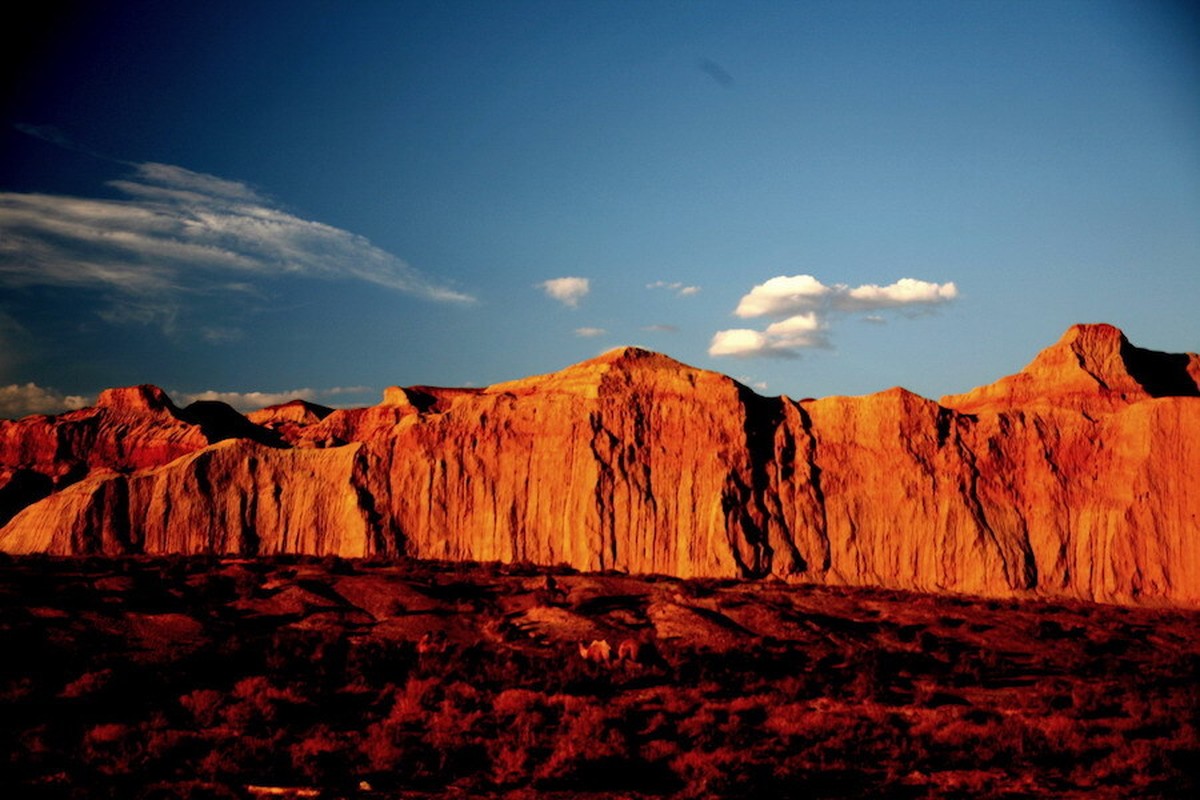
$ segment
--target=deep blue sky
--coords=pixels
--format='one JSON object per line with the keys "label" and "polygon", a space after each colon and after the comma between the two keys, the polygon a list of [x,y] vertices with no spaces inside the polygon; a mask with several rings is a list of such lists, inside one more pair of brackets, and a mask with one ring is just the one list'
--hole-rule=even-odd
{"label": "deep blue sky", "polygon": [[678,2],[333,3],[295,2],[48,3],[35,20],[6,25],[0,147],[0,388],[0,410],[40,410],[112,385],[156,382],[181,400],[203,393],[303,393],[326,404],[367,404],[388,384],[480,385],[558,369],[619,344],[639,344],[739,378],[772,395],[862,394],[900,384],[931,397],[964,390],[1020,368],[1075,321],[1112,321],[1142,347],[1200,351],[1200,29],[1194,4],[1144,2]]}

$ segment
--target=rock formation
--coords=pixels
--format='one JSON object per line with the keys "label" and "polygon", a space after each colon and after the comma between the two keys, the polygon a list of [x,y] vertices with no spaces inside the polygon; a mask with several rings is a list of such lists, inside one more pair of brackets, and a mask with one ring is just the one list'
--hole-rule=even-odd
{"label": "rock formation", "polygon": [[1019,374],[936,403],[898,388],[868,396],[799,401],[761,397],[735,381],[644,350],[624,348],[555,373],[477,389],[390,388],[379,407],[332,411],[293,403],[234,419],[213,409],[176,409],[160,391],[148,386],[105,393],[96,409],[0,424],[0,468],[17,489],[4,501],[21,510],[0,531],[0,549],[12,552],[166,552],[386,554],[457,560],[507,561],[683,576],[739,577],[1011,596],[1067,597],[1121,603],[1200,606],[1200,356],[1158,353],[1134,347],[1111,325],[1076,325]]}

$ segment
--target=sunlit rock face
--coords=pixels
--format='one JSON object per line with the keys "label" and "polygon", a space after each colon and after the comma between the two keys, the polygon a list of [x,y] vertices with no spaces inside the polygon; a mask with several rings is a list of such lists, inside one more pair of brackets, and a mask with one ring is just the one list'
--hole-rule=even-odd
{"label": "sunlit rock face", "polygon": [[[478,389],[390,388],[378,407],[334,411],[291,405],[232,420],[229,409],[177,409],[152,386],[106,393],[96,409],[0,424],[0,465],[21,480],[27,494],[7,500],[21,509],[0,532],[0,548],[12,552],[169,552],[382,554],[458,560],[507,561],[683,576],[741,577],[1008,596],[1068,597],[1119,603],[1200,606],[1200,357],[1142,351],[1109,325],[1080,325],[1015,375],[937,403],[898,388],[872,395],[800,401],[760,397],[734,380],[641,349],[623,348],[556,373]],[[71,486],[58,479],[63,462],[32,445],[30,430],[55,431],[99,415],[98,432],[123,425],[138,435],[98,434],[65,450],[87,467]]]}

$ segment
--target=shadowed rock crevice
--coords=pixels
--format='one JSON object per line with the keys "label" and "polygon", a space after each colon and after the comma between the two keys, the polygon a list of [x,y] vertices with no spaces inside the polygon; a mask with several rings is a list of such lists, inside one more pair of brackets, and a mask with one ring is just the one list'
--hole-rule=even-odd
{"label": "shadowed rock crevice", "polygon": [[1200,397],[1200,387],[1188,369],[1196,362],[1196,356],[1189,354],[1175,354],[1142,349],[1132,345],[1122,336],[1120,355],[1130,376],[1152,397]]}
{"label": "shadowed rock crevice", "polygon": [[196,401],[177,414],[178,418],[198,427],[211,444],[230,439],[244,439],[272,447],[283,447],[287,446],[279,434],[254,423],[225,403],[218,401]]}

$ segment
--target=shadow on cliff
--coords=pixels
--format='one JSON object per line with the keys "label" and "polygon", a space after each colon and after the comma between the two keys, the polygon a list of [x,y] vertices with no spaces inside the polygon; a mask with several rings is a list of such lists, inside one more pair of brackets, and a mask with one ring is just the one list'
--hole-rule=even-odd
{"label": "shadow on cliff", "polygon": [[1152,397],[1200,397],[1200,388],[1188,371],[1191,357],[1187,354],[1168,353],[1138,348],[1123,338],[1121,342],[1120,355],[1130,376]]}
{"label": "shadow on cliff", "polygon": [[218,401],[196,401],[180,410],[177,415],[182,421],[198,426],[211,444],[228,439],[244,439],[275,448],[284,448],[288,446],[279,434],[254,423],[225,403]]}

